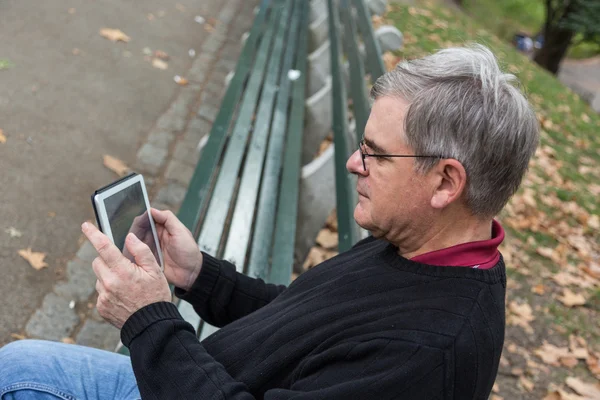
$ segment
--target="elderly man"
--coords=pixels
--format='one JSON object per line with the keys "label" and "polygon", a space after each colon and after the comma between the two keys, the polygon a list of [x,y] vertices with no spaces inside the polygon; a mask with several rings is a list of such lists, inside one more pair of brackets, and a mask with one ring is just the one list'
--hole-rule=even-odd
{"label": "elderly man", "polygon": [[[164,251],[165,267],[163,276],[148,248],[131,234],[126,244],[136,263],[129,262],[92,224],[83,224],[83,231],[100,254],[92,265],[98,277],[98,311],[121,331],[122,342],[130,349],[131,358],[76,346],[26,340],[9,344],[0,353],[0,395],[4,399],[53,398],[163,399],[487,399],[495,380],[504,339],[506,278],[504,262],[497,248],[505,234],[494,218],[518,188],[539,140],[536,118],[524,96],[512,84],[516,77],[501,72],[492,53],[482,46],[447,49],[421,59],[404,62],[378,80],[372,89],[373,107],[360,146],[347,162],[348,171],[356,175],[359,198],[354,215],[357,223],[373,234],[349,250],[301,275],[287,289],[236,273],[233,265],[200,252],[192,236],[171,212],[152,210]],[[176,295],[192,304],[202,319],[223,328],[200,343],[171,301],[167,281],[177,286]]]}

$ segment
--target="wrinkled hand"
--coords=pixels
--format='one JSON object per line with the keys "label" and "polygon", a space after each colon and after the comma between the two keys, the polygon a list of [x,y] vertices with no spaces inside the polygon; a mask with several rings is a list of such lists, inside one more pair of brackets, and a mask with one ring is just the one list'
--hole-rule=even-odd
{"label": "wrinkled hand", "polygon": [[162,211],[152,208],[151,211],[153,217],[163,256],[164,268],[164,273],[168,281],[177,287],[187,291],[195,281],[199,274],[203,263],[203,258],[198,246],[191,233],[175,215],[170,211]]}
{"label": "wrinkled hand", "polygon": [[110,240],[92,224],[85,222],[82,226],[83,232],[100,255],[91,264],[97,277],[96,288],[98,292],[97,308],[100,315],[120,330],[128,318],[141,308],[153,303],[165,301],[171,302],[171,293],[166,279],[149,247],[131,233],[126,237],[125,246],[134,259],[135,263],[126,258]]}

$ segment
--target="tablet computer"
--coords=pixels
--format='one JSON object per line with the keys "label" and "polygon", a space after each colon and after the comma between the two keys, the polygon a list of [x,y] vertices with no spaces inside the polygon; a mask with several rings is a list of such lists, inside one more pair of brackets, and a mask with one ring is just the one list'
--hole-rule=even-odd
{"label": "tablet computer", "polygon": [[163,258],[154,222],[150,210],[149,202],[143,176],[136,173],[132,173],[100,189],[96,190],[92,196],[92,201],[99,229],[120,249],[123,254],[133,262],[133,258],[125,247],[125,239],[128,233],[133,233],[151,249],[160,267],[164,269]]}

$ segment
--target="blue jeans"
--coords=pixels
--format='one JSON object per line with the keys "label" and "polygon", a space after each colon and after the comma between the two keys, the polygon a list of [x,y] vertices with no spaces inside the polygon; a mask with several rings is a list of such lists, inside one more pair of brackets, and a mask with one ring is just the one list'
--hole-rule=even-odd
{"label": "blue jeans", "polygon": [[70,400],[96,399],[100,400],[141,399],[129,358],[118,354],[86,347],[46,341],[32,340],[20,340],[0,348],[0,400],[26,400],[33,399],[54,400],[59,399]]}

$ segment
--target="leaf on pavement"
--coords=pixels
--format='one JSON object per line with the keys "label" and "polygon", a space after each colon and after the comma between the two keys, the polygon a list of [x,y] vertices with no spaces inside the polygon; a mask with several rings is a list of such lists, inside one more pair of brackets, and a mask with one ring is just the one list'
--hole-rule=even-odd
{"label": "leaf on pavement", "polygon": [[586,301],[585,297],[580,293],[575,293],[571,292],[567,287],[563,291],[563,295],[556,298],[568,307],[572,307],[584,305]]}
{"label": "leaf on pavement", "polygon": [[30,263],[30,264],[34,269],[39,270],[48,266],[49,265],[43,261],[47,254],[40,252],[33,252],[31,248],[26,249],[18,250],[18,254]]}
{"label": "leaf on pavement", "polygon": [[0,129],[0,143],[4,144],[5,142],[6,144],[7,139],[5,135],[4,134],[2,129]]}
{"label": "leaf on pavement", "polygon": [[156,58],[155,57],[152,61],[152,66],[159,69],[164,70],[168,69],[168,63],[160,59]]}
{"label": "leaf on pavement", "polygon": [[566,380],[566,384],[577,393],[582,396],[586,399],[600,399],[600,384],[594,384],[585,382],[578,378],[574,377],[568,377]]}
{"label": "leaf on pavement", "polygon": [[70,344],[74,344],[76,343],[74,339],[69,337],[64,337],[66,338],[62,338],[61,341],[63,343]]}
{"label": "leaf on pavement", "polygon": [[130,170],[128,166],[122,161],[116,158],[109,155],[104,155],[103,160],[104,166],[111,170],[121,177],[127,174]]}
{"label": "leaf on pavement", "polygon": [[168,61],[170,57],[166,52],[160,50],[156,50],[154,53],[154,57],[160,59],[164,61]]}
{"label": "leaf on pavement", "polygon": [[113,41],[111,42],[116,42],[121,41],[126,43],[130,41],[130,37],[120,30],[118,29],[104,28],[100,30],[100,35],[107,39]]}

